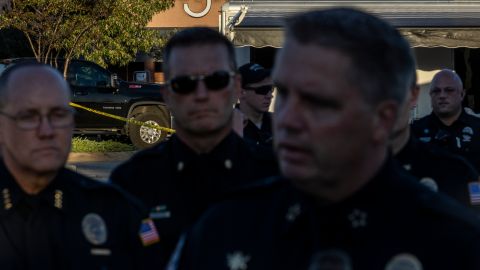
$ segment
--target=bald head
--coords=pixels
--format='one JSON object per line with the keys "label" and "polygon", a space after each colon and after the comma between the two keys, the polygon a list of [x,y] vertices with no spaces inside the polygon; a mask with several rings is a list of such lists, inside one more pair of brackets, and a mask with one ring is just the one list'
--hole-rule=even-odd
{"label": "bald head", "polygon": [[430,87],[430,94],[433,112],[445,123],[448,125],[458,118],[462,110],[462,103],[465,93],[461,79],[455,71],[447,69],[444,69],[437,73],[432,80]]}
{"label": "bald head", "polygon": [[0,110],[3,110],[7,105],[12,95],[24,95],[23,91],[18,91],[18,89],[34,88],[47,85],[53,89],[58,89],[62,91],[68,101],[70,100],[70,92],[68,83],[63,78],[61,74],[55,69],[48,65],[36,63],[19,63],[21,64],[16,64],[12,67],[7,69],[0,76]]}
{"label": "bald head", "polygon": [[432,80],[430,90],[431,90],[433,86],[437,85],[440,80],[442,80],[446,79],[451,80],[456,88],[456,89],[463,90],[463,83],[461,79],[458,74],[454,71],[449,69],[444,69],[435,74]]}

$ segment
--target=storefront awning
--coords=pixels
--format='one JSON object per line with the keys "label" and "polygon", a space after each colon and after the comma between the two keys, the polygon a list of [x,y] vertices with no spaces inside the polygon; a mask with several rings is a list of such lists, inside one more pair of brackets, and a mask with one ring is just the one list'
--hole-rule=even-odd
{"label": "storefront awning", "polygon": [[362,9],[382,17],[398,28],[411,43],[413,47],[445,47],[452,48],[459,47],[480,48],[480,1],[344,1],[283,1],[263,0],[243,1],[233,0],[223,6],[222,16],[225,20],[224,30],[237,46],[246,46],[263,47],[267,46],[280,47],[283,40],[283,27],[284,19],[296,13],[310,10],[330,8],[336,6],[347,6]]}

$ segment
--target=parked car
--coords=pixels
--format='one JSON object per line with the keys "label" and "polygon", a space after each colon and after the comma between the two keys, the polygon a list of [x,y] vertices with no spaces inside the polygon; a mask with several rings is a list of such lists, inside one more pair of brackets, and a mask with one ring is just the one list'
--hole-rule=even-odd
{"label": "parked car", "polygon": [[[162,84],[152,83],[128,82],[120,79],[114,74],[93,62],[81,60],[71,60],[66,77],[72,91],[72,102],[93,110],[77,109],[75,134],[112,134],[126,135],[137,148],[145,148],[160,142],[168,136],[167,132],[144,125],[139,125],[104,115],[109,114],[123,118],[132,119],[144,122],[151,126],[171,128],[171,118],[169,110],[165,106],[161,92]],[[0,73],[7,68],[16,63],[36,60],[32,58],[18,58],[12,59],[0,60]],[[57,68],[63,72],[64,60],[57,60]],[[103,113],[92,112],[94,110]]]}

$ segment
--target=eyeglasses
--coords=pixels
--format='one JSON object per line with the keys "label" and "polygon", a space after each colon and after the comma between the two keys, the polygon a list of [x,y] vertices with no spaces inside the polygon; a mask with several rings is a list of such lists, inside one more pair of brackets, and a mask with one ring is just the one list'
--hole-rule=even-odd
{"label": "eyeglasses", "polygon": [[171,79],[167,83],[175,93],[185,95],[194,92],[197,87],[198,81],[203,81],[208,90],[217,91],[222,89],[229,85],[230,81],[230,78],[234,76],[236,72],[230,71],[216,71],[209,75],[191,75],[179,76]]}
{"label": "eyeglasses", "polygon": [[41,124],[43,118],[46,118],[48,122],[52,128],[64,128],[72,126],[74,122],[74,118],[75,110],[68,108],[59,108],[52,110],[45,115],[37,111],[31,111],[21,112],[16,115],[11,115],[7,113],[0,111],[0,115],[2,115],[14,121],[18,128],[25,130],[30,130],[37,129]]}
{"label": "eyeglasses", "polygon": [[272,85],[263,85],[265,86],[255,87],[250,87],[244,86],[243,88],[246,90],[253,90],[256,94],[261,95],[265,95],[269,93],[269,92],[274,90],[274,86]]}

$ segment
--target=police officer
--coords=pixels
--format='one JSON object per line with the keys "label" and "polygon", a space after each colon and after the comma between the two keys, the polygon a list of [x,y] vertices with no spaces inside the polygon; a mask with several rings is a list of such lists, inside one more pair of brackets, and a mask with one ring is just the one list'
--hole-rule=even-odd
{"label": "police officer", "polygon": [[378,18],[356,10],[339,8],[315,11],[297,15],[287,21],[285,42],[277,57],[272,75],[277,91],[273,123],[274,142],[282,174],[289,183],[274,182],[263,190],[255,190],[212,208],[190,232],[173,258],[170,266],[182,269],[461,269],[480,269],[480,229],[477,219],[466,209],[447,197],[431,191],[407,174],[388,155],[389,140],[401,102],[413,81],[414,62],[409,45],[396,29]]}
{"label": "police officer", "polygon": [[0,77],[0,142],[1,148],[0,177],[0,269],[142,269],[144,261],[139,234],[141,213],[130,198],[116,187],[95,181],[63,168],[70,150],[72,132],[74,124],[74,113],[69,104],[69,88],[62,76],[54,69],[45,65],[29,63],[16,65],[4,71]]}
{"label": "police officer", "polygon": [[465,112],[462,108],[462,103],[465,93],[461,79],[454,71],[446,69],[437,73],[432,80],[430,87],[430,94],[433,112],[431,114],[420,119],[414,122],[412,128],[413,133],[420,141],[442,147],[448,151],[462,156],[472,163],[478,171],[480,168],[480,119]]}
{"label": "police officer", "polygon": [[249,140],[253,143],[271,149],[272,145],[272,140],[271,113],[268,112],[273,96],[273,89],[272,80],[270,75],[270,71],[258,64],[254,63],[247,63],[238,69],[242,79],[242,87],[240,97],[239,109],[246,117],[246,123],[243,132],[243,137],[245,140]]}
{"label": "police officer", "polygon": [[420,89],[416,83],[415,80],[400,109],[400,114],[395,125],[392,135],[392,147],[396,160],[400,162],[404,168],[419,179],[421,183],[432,189],[435,192],[439,191],[452,197],[461,203],[477,211],[480,210],[480,203],[476,198],[479,194],[480,189],[478,179],[478,173],[470,163],[460,156],[452,154],[445,150],[432,144],[428,145],[421,142],[411,134],[409,122],[410,120],[410,111],[416,103]]}
{"label": "police officer", "polygon": [[150,216],[154,221],[160,235],[159,251],[154,251],[162,266],[166,263],[182,231],[190,226],[208,206],[237,189],[252,182],[256,179],[276,173],[275,169],[256,157],[244,141],[232,129],[232,120],[233,106],[239,95],[241,77],[235,72],[236,68],[233,44],[217,31],[206,28],[192,28],[178,32],[166,44],[164,56],[164,69],[167,85],[164,94],[165,101],[173,115],[173,119],[176,132],[169,141],[139,153],[113,171],[111,179],[141,200],[150,212]]}

